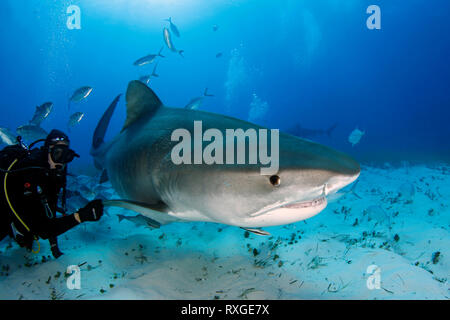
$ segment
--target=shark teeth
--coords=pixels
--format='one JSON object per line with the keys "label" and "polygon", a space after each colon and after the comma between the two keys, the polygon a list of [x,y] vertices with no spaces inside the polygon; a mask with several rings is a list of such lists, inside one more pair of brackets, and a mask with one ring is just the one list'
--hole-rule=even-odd
{"label": "shark teeth", "polygon": [[297,202],[291,203],[281,206],[282,208],[297,209],[313,207],[319,206],[323,204],[326,200],[326,197],[321,197],[319,198],[314,200],[303,202]]}

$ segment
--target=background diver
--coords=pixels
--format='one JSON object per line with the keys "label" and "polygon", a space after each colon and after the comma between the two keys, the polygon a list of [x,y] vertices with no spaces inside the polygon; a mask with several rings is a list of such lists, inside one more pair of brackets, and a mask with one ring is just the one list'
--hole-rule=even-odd
{"label": "background diver", "polygon": [[[87,221],[98,221],[103,214],[103,204],[101,200],[93,200],[73,214],[66,214],[66,188],[67,164],[79,155],[69,148],[69,137],[59,130],[52,130],[46,139],[39,140],[27,147],[18,136],[18,144],[5,147],[0,153],[0,241],[8,235],[15,240],[22,247],[33,250],[33,241],[40,238],[49,240],[53,256],[57,258],[62,254],[58,248],[57,237],[81,223]],[[40,142],[44,142],[43,147],[31,149],[34,144]],[[58,206],[58,198],[62,189],[61,206]],[[62,217],[56,217],[56,212],[62,213]]]}

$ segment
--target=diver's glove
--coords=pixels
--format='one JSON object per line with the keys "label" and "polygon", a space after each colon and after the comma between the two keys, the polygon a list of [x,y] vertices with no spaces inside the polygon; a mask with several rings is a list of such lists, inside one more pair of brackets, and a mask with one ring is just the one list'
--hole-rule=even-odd
{"label": "diver's glove", "polygon": [[84,207],[80,209],[79,208],[78,214],[81,222],[90,221],[96,221],[100,220],[100,219],[103,214],[103,204],[102,200],[97,199],[90,202]]}

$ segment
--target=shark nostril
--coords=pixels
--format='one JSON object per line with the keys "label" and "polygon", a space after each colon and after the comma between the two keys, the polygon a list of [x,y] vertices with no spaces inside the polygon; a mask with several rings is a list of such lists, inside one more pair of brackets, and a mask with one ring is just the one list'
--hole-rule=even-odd
{"label": "shark nostril", "polygon": [[279,186],[281,183],[281,178],[277,175],[272,175],[269,179],[271,184],[274,186]]}

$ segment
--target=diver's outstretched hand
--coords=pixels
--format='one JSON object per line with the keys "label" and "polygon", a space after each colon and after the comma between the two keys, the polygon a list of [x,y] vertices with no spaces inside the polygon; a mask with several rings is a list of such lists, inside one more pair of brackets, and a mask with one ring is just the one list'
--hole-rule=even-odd
{"label": "diver's outstretched hand", "polygon": [[90,202],[84,207],[80,209],[79,208],[78,214],[81,221],[81,222],[90,221],[96,221],[100,220],[100,219],[103,214],[103,204],[102,200],[98,199],[97,199]]}

